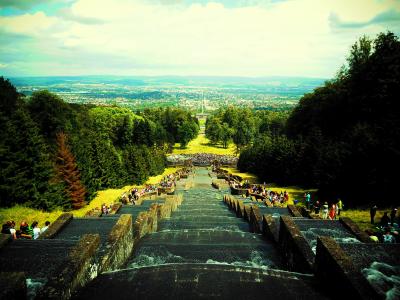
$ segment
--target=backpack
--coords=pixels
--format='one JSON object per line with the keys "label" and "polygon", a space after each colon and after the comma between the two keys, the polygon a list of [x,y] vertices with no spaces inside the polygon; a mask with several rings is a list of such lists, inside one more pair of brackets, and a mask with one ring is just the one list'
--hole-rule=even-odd
{"label": "backpack", "polygon": [[383,237],[383,243],[393,243],[393,236],[389,234],[387,236],[386,233]]}

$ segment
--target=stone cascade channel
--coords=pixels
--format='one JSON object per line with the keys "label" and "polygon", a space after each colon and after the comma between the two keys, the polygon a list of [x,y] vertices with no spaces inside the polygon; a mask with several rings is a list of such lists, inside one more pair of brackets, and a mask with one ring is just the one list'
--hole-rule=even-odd
{"label": "stone cascade channel", "polygon": [[140,297],[146,299],[160,298],[173,299],[241,299],[272,298],[295,299],[325,299],[316,287],[313,275],[296,273],[284,270],[283,258],[276,244],[259,234],[249,232],[249,224],[244,220],[235,216],[222,200],[224,191],[216,190],[211,187],[212,180],[206,168],[197,168],[189,178],[178,182],[177,192],[183,194],[183,201],[178,210],[172,213],[170,219],[162,220],[158,225],[158,231],[143,237],[135,248],[133,253],[125,268],[104,273],[98,276],[76,295],[75,299],[108,299],[112,298],[125,299],[136,299]]}

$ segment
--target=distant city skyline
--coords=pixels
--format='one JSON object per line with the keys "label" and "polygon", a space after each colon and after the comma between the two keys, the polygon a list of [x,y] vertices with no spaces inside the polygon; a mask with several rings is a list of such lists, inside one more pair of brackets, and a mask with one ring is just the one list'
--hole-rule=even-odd
{"label": "distant city skyline", "polygon": [[69,76],[90,75],[157,76],[171,75],[184,76],[237,76],[252,77],[279,76],[331,78],[344,63],[352,44],[364,35],[374,38],[380,32],[390,31],[400,35],[400,0],[334,0],[330,1],[300,0],[266,0],[262,1],[230,0],[198,1],[180,0],[38,0],[0,0],[0,76]]}

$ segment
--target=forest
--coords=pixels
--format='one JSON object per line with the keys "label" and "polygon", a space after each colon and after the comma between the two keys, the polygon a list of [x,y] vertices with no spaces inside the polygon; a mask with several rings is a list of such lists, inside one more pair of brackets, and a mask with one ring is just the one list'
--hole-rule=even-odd
{"label": "forest", "polygon": [[66,210],[80,208],[90,201],[99,190],[121,187],[125,185],[142,183],[150,176],[162,173],[166,162],[166,153],[177,141],[184,147],[190,139],[197,135],[199,129],[198,120],[187,111],[178,108],[148,109],[136,113],[126,108],[111,106],[100,106],[66,103],[60,97],[47,91],[36,91],[29,98],[17,92],[16,88],[6,79],[0,76],[0,207],[8,207],[18,204],[48,210],[59,208]]}
{"label": "forest", "polygon": [[398,102],[400,98],[400,43],[398,37],[390,32],[380,34],[373,40],[363,36],[352,46],[345,65],[340,69],[335,77],[301,98],[300,102],[292,111],[279,113],[265,111],[257,112],[230,107],[219,111],[212,117],[208,119],[206,133],[210,140],[226,145],[232,140],[240,151],[238,167],[241,171],[254,173],[263,181],[276,183],[280,185],[297,185],[319,189],[319,196],[328,200],[334,200],[341,196],[349,206],[354,206],[373,203],[380,205],[393,205],[397,199],[396,179],[400,161],[400,114]]}

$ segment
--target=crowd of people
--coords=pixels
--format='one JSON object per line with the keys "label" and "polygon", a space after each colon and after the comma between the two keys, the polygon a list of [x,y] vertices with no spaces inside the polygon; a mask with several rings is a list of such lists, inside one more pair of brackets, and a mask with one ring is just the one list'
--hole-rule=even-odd
{"label": "crowd of people", "polygon": [[121,201],[126,204],[126,203],[130,202],[129,203],[135,204],[135,200],[136,201],[142,196],[148,193],[151,193],[159,191],[156,185],[149,185],[149,184],[144,187],[140,189],[136,188],[136,187],[132,189],[127,192],[123,193],[121,197]]}
{"label": "crowd of people", "polygon": [[[314,201],[312,200],[310,192],[306,192],[303,196],[303,202],[308,210],[309,210],[315,214],[315,215],[319,216],[323,219],[335,220],[340,216],[341,212],[343,209],[344,205],[341,199],[339,198],[338,197],[337,201],[330,204],[326,201],[322,203],[318,200]],[[297,204],[299,200],[294,200],[294,203]]]}
{"label": "crowd of people", "polygon": [[185,167],[173,173],[165,176],[161,180],[158,185],[152,185],[148,184],[143,188],[139,189],[135,187],[129,191],[122,194],[121,198],[121,202],[125,204],[130,203],[135,205],[137,200],[144,195],[150,193],[154,193],[152,192],[158,193],[160,189],[171,188],[176,186],[176,180],[183,174],[188,175],[192,171],[191,167]]}
{"label": "crowd of people", "polygon": [[376,232],[371,231],[367,231],[371,239],[372,240],[377,242],[379,241],[385,243],[399,243],[400,241],[399,233],[400,227],[399,221],[397,215],[398,209],[394,206],[390,212],[390,216],[388,211],[384,212],[382,217],[380,219],[379,223],[375,224],[375,218],[378,208],[375,204],[370,209],[370,220],[371,224],[376,226]]}
{"label": "crowd of people", "polygon": [[[376,225],[375,230],[366,230],[366,233],[370,236],[371,240],[375,242],[390,243],[399,243],[400,239],[399,232],[400,228],[397,216],[398,211],[397,207],[393,207],[389,215],[388,211],[384,212],[378,223],[375,223],[375,217],[377,213],[378,207],[374,204],[370,209],[370,224]],[[312,211],[323,219],[335,220],[339,217],[344,206],[342,200],[339,198],[336,203],[332,203],[328,206],[328,202],[324,202],[322,205],[318,200],[314,202],[312,201],[310,193],[304,193],[303,200],[308,210]]]}
{"label": "crowd of people", "polygon": [[248,181],[247,180],[242,183],[243,182],[239,182],[235,180],[230,180],[229,183],[230,186],[236,189],[244,189],[248,190],[250,187],[250,185]]}
{"label": "crowd of people", "polygon": [[194,165],[207,166],[212,165],[216,161],[222,165],[237,165],[238,157],[231,155],[222,155],[206,153],[197,153],[195,154],[189,154],[171,155],[167,157],[167,161],[172,164],[184,164],[184,162],[189,161]]}
{"label": "crowd of people", "polygon": [[232,179],[229,183],[232,188],[239,189],[247,190],[246,196],[254,195],[270,201],[274,206],[281,206],[285,204],[289,201],[289,193],[286,191],[281,191],[279,192],[270,190],[265,184],[250,184],[248,180],[243,181],[245,182],[239,182]]}
{"label": "crowd of people", "polygon": [[255,194],[263,197],[267,199],[274,205],[278,204],[279,205],[286,204],[289,200],[289,193],[286,191],[281,191],[279,192],[273,191],[267,188],[265,184],[261,185],[262,184],[254,184],[250,186],[249,191],[251,194]]}
{"label": "crowd of people", "polygon": [[39,223],[35,220],[30,226],[26,221],[22,221],[18,229],[14,228],[16,227],[15,221],[11,220],[3,224],[2,227],[1,233],[5,234],[9,234],[11,235],[13,239],[38,239],[41,234],[45,232],[48,228],[50,224],[49,220],[45,222],[44,227],[40,228],[39,227]]}
{"label": "crowd of people", "polygon": [[159,186],[163,188],[170,188],[175,186],[176,184],[176,175],[174,174],[170,174],[166,176],[164,176],[164,178],[160,181]]}

